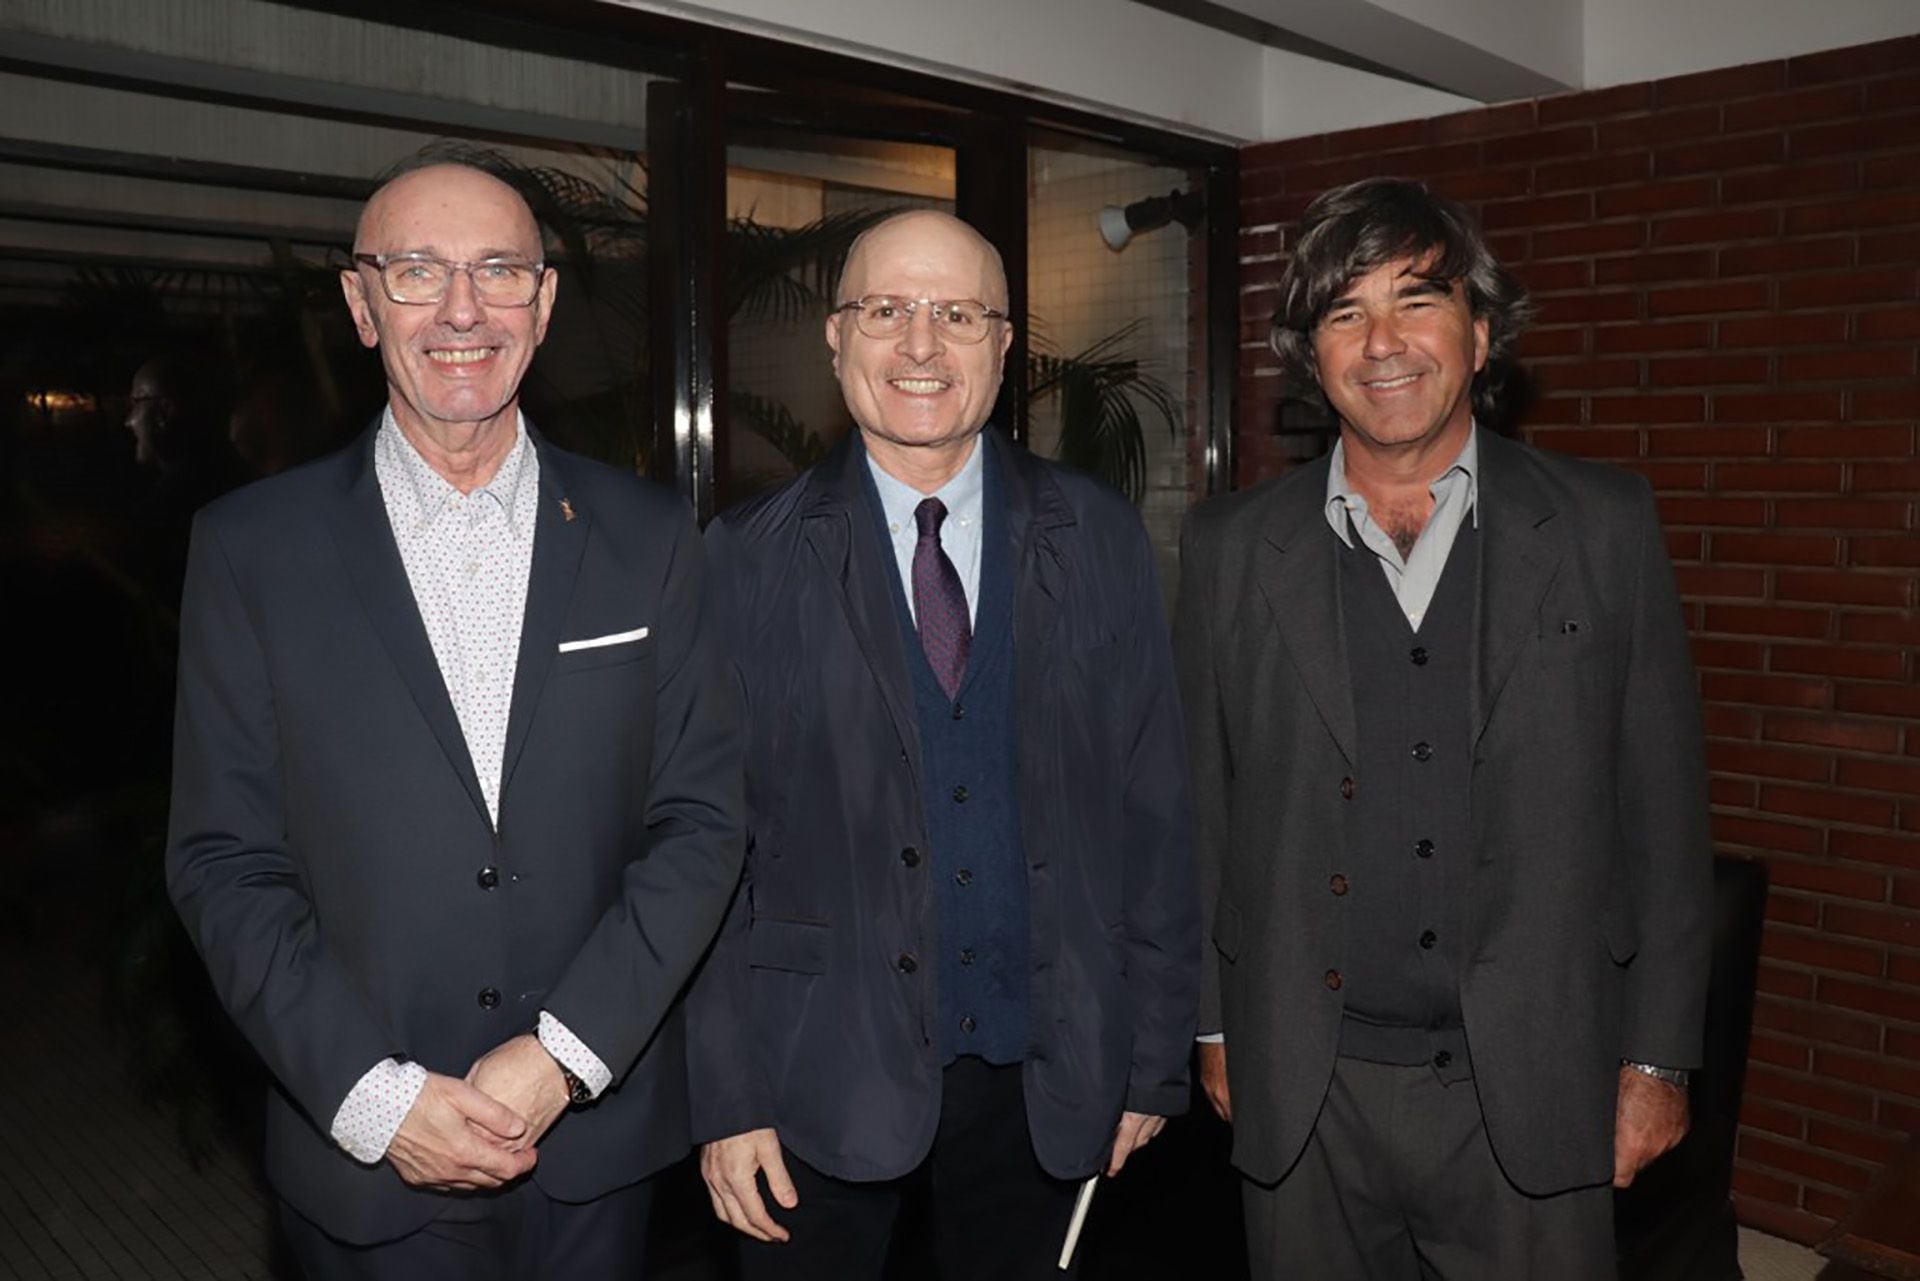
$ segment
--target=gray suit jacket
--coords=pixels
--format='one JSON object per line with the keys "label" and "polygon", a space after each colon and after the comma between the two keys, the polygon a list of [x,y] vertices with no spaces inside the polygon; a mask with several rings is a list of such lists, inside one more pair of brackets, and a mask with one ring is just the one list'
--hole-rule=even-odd
{"label": "gray suit jacket", "polygon": [[[1507,1174],[1525,1192],[1542,1194],[1610,1179],[1617,1066],[1622,1057],[1680,1068],[1699,1063],[1708,957],[1711,862],[1697,693],[1684,624],[1653,500],[1646,484],[1627,472],[1546,453],[1482,432],[1479,488],[1481,577],[1471,687],[1473,861],[1462,892],[1468,930],[1460,998],[1489,1139]],[[1213,941],[1204,973],[1201,1029],[1226,1031],[1237,1166],[1261,1182],[1281,1179],[1304,1149],[1332,1074],[1343,1000],[1330,975],[1344,964],[1343,902],[1328,882],[1351,863],[1343,778],[1356,782],[1354,718],[1332,535],[1323,517],[1327,458],[1260,486],[1196,506],[1187,523],[1175,641],[1195,773],[1206,923]]]}

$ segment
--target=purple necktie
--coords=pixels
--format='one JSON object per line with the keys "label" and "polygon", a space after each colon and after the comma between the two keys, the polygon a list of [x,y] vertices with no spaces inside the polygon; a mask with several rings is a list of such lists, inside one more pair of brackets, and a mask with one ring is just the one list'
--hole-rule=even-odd
{"label": "purple necktie", "polygon": [[950,699],[956,694],[965,671],[970,647],[971,631],[967,602],[959,575],[941,546],[939,531],[948,511],[938,498],[926,498],[915,511],[918,537],[912,564],[912,585],[916,620],[925,655],[937,680]]}

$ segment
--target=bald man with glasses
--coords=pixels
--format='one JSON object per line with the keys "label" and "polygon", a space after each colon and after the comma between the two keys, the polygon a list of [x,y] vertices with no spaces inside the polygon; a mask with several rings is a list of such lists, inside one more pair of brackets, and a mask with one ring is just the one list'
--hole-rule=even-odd
{"label": "bald man with glasses", "polygon": [[940,1277],[1053,1279],[1080,1180],[1120,1169],[1188,1100],[1187,1065],[1198,1000],[1199,929],[1181,723],[1151,546],[1127,500],[1086,477],[1026,453],[988,425],[1012,333],[999,254],[971,227],[945,214],[916,210],[877,224],[853,248],[824,334],[856,430],[799,479],[718,519],[707,533],[719,597],[747,710],[748,867],[719,941],[690,998],[695,1132],[715,1213],[740,1231],[744,1279],[878,1279],[905,1199],[928,1195]]}
{"label": "bald man with glasses", "polygon": [[380,352],[390,395],[383,415],[347,450],[248,488],[201,513],[185,585],[168,881],[223,1002],[276,1079],[268,1107],[266,1163],[297,1264],[312,1279],[629,1281],[640,1269],[653,1173],[688,1150],[686,1061],[680,993],[719,923],[741,863],[738,700],[711,629],[702,544],[685,502],[649,483],[551,447],[522,417],[518,386],[546,330],[558,287],[530,210],[510,186],[472,167],[442,164],[409,170],[381,187],[363,212],[342,290],[362,343]]}

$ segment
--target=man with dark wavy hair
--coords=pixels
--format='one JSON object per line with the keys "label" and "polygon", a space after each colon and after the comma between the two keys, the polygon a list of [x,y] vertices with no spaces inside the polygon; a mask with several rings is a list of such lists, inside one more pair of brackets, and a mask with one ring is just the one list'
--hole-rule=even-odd
{"label": "man with dark wavy hair", "polygon": [[1485,427],[1500,407],[1500,372],[1530,314],[1523,289],[1493,258],[1469,213],[1410,181],[1377,178],[1328,192],[1310,205],[1292,241],[1272,338],[1288,376],[1339,419],[1331,456],[1193,510],[1185,532],[1176,643],[1196,777],[1208,949],[1201,1020],[1201,1079],[1216,1109],[1233,1122],[1256,1278],[1611,1278],[1611,1192],[1680,1140],[1687,1126],[1687,1072],[1701,1056],[1711,885],[1701,735],[1686,633],[1652,495],[1636,476],[1508,441]]}

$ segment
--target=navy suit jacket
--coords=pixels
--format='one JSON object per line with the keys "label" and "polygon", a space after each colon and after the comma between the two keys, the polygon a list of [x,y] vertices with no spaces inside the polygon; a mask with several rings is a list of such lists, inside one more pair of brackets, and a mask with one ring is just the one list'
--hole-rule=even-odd
{"label": "navy suit jacket", "polygon": [[[398,553],[373,467],[371,430],[348,450],[229,495],[197,518],[185,583],[168,874],[170,890],[224,1003],[276,1079],[267,1117],[267,1173],[290,1204],[333,1236],[355,1244],[391,1239],[425,1224],[448,1199],[404,1185],[390,1165],[360,1166],[327,1135],[339,1103],[374,1062],[396,1054],[460,1077],[476,1057],[552,1011],[612,1069],[616,1081],[593,1106],[563,1116],[542,1144],[534,1178],[555,1198],[581,1202],[635,1181],[687,1150],[684,1024],[677,997],[719,922],[740,867],[739,705],[710,626],[702,545],[686,505],[658,487],[534,440],[541,471],[533,557],[508,730],[496,834]],[[559,643],[643,628],[644,640],[560,654]]]}
{"label": "navy suit jacket", "polygon": [[[714,521],[708,544],[748,711],[749,856],[744,882],[689,1004],[695,1139],[710,1140],[769,1125],[803,1160],[837,1178],[879,1180],[912,1170],[928,1153],[938,1120],[942,1073],[934,1035],[939,964],[915,707],[890,581],[899,573],[869,506],[865,456],[856,433],[801,478]],[[1019,805],[1030,909],[1029,1022],[1024,1080],[1029,1127],[1038,1159],[1056,1177],[1082,1177],[1100,1166],[1123,1108],[1167,1116],[1183,1111],[1198,998],[1200,932],[1186,761],[1171,655],[1150,546],[1137,513],[1117,494],[1082,475],[1026,454],[990,428],[981,435],[1005,492],[1013,593]]]}

